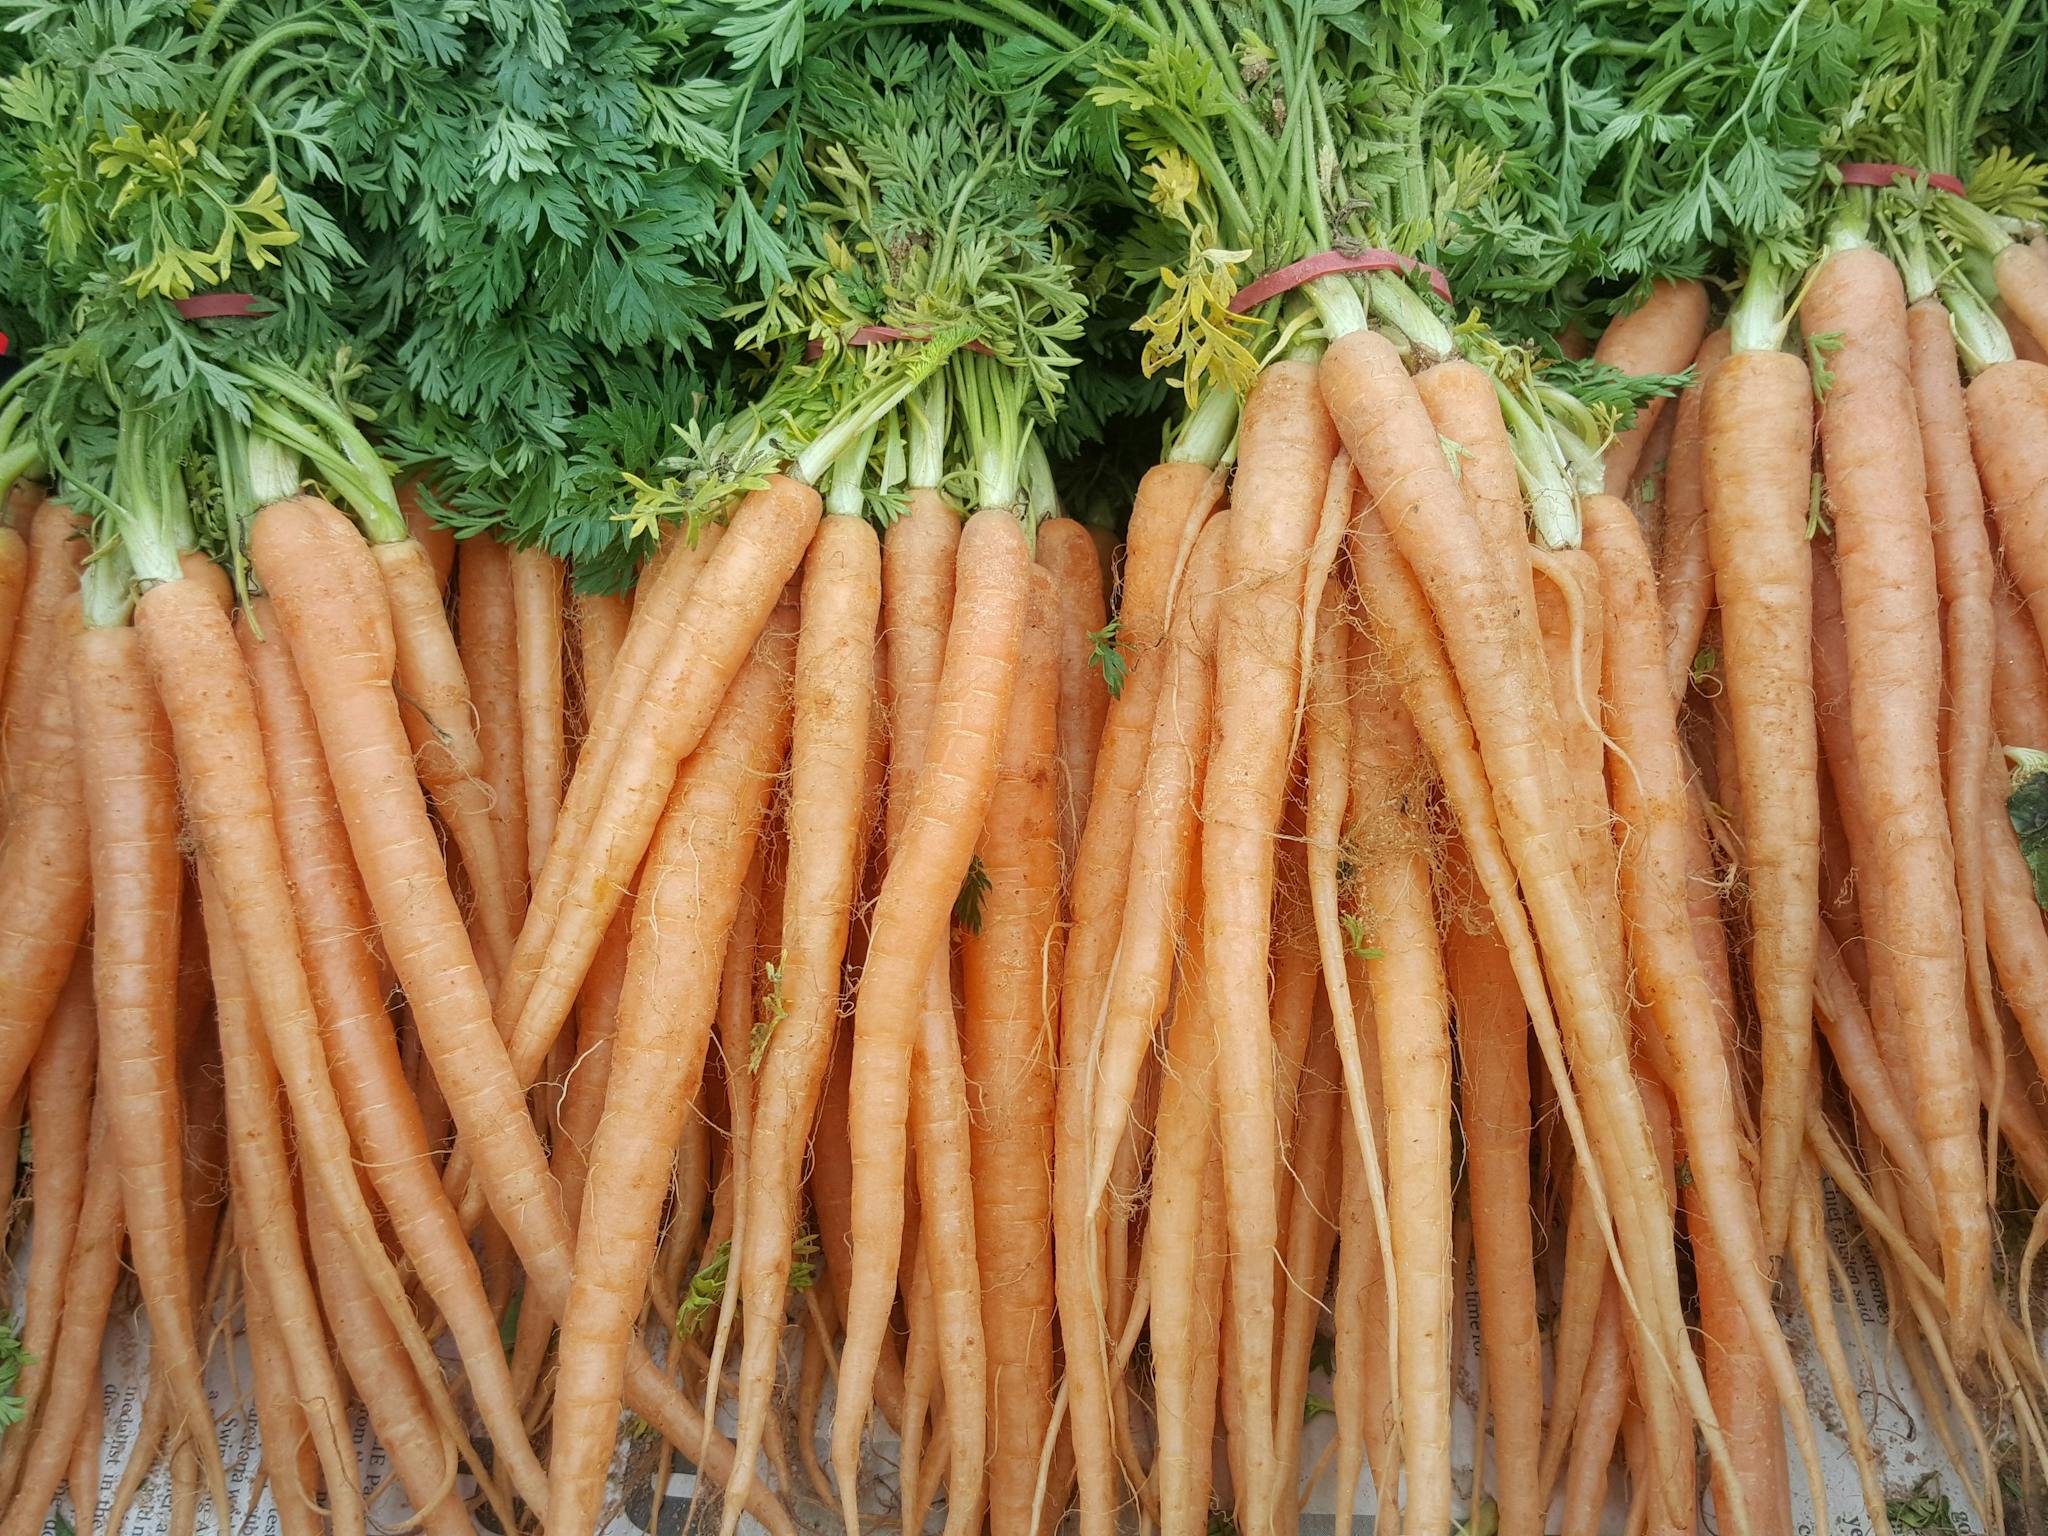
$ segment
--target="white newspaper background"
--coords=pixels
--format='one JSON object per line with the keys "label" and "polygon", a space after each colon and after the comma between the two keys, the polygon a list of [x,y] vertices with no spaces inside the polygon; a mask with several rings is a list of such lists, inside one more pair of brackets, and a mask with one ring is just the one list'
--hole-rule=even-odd
{"label": "white newspaper background", "polygon": [[[1887,1498],[1947,1498],[1953,1532],[1977,1536],[1976,1518],[1926,1419],[1903,1364],[1887,1349],[1886,1301],[1875,1263],[1856,1239],[1856,1219],[1830,1185],[1827,1204],[1828,1234],[1851,1280],[1850,1294],[1835,1294],[1836,1315]],[[234,1536],[281,1536],[268,1487],[259,1490],[260,1434],[251,1400],[247,1347],[238,1333],[214,1352],[207,1376],[235,1505]],[[600,1536],[683,1536],[696,1498],[694,1532],[716,1531],[719,1491],[709,1484],[699,1492],[696,1472],[686,1459],[675,1456],[658,1511],[653,1498],[654,1446],[624,1435],[613,1472],[614,1514]],[[125,1288],[102,1352],[105,1423],[97,1519],[103,1518],[139,1430],[147,1381],[147,1325]],[[1868,1530],[1858,1478],[1804,1313],[1781,1287],[1780,1312],[1814,1407],[1833,1533],[1861,1536]],[[1478,1376],[1475,1297],[1467,1290],[1453,1426],[1453,1474],[1462,1494],[1470,1489]],[[409,1510],[360,1408],[352,1421],[366,1486],[383,1489],[371,1507],[372,1531],[403,1526]],[[1300,1536],[1366,1536],[1374,1530],[1376,1496],[1363,1487],[1348,1530],[1340,1531],[1334,1508],[1333,1472],[1328,1469],[1303,1503]],[[876,1501],[890,1496],[897,1446],[885,1430],[873,1435],[863,1479],[864,1507],[883,1525],[896,1511]],[[123,1529],[158,1536],[169,1529],[171,1496],[167,1474],[160,1466],[143,1485]],[[841,1528],[837,1512],[816,1502],[800,1470],[790,1513],[800,1528],[824,1536]],[[1819,1536],[1796,1458],[1788,1449],[1796,1536]],[[1335,1430],[1331,1418],[1322,1414],[1305,1426],[1302,1465],[1316,1466]],[[1621,1532],[1626,1514],[1617,1494],[1602,1519],[1601,1536]],[[830,1392],[818,1427],[820,1460],[829,1466]],[[1704,1475],[1701,1532],[1717,1531]],[[729,1394],[719,1424],[729,1436],[734,1428]],[[213,1532],[213,1521],[202,1500],[198,1531]],[[751,1536],[765,1536],[760,1525],[745,1517],[740,1528]],[[65,1536],[66,1529],[52,1516],[43,1536]],[[16,1263],[14,1306],[19,1309],[23,1264]],[[1329,1382],[1312,1380],[1311,1393],[1328,1398]],[[936,1533],[944,1523],[941,1504],[927,1528]],[[465,1477],[458,1490],[475,1491]]]}

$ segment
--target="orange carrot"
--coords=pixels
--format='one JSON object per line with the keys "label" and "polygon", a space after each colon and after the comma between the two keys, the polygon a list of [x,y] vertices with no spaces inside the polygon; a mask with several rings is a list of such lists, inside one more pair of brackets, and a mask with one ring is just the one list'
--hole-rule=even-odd
{"label": "orange carrot", "polygon": [[[1434,610],[1468,708],[1499,813],[1499,827],[1514,861],[1574,1049],[1578,1089],[1593,1111],[1591,1149],[1602,1160],[1601,1179],[1622,1201],[1615,1224],[1647,1349],[1680,1376],[1698,1413],[1705,1393],[1685,1343],[1667,1210],[1633,1171],[1653,1166],[1648,1130],[1628,1060],[1624,1022],[1605,980],[1590,915],[1567,856],[1566,830],[1538,725],[1547,711],[1505,582],[1484,549],[1426,412],[1395,350],[1382,338],[1363,330],[1334,342],[1321,363],[1323,394],[1372,498],[1387,503],[1381,515]],[[1676,1426],[1653,1425],[1653,1441],[1675,1462]],[[1459,820],[1472,847],[1474,822],[1462,806]],[[1490,896],[1504,927],[1503,902]]]}
{"label": "orange carrot", "polygon": [[381,575],[397,648],[397,684],[408,706],[405,717],[421,779],[433,796],[467,872],[475,919],[493,976],[504,975],[516,926],[517,864],[505,866],[490,815],[490,787],[483,781],[484,763],[476,732],[476,712],[430,558],[420,544],[408,538],[370,546]]}
{"label": "orange carrot", "polygon": [[274,802],[279,847],[291,888],[307,979],[333,1066],[337,1097],[363,1165],[398,1242],[462,1352],[469,1389],[494,1443],[494,1457],[529,1504],[544,1497],[545,1474],[526,1440],[517,1398],[505,1368],[496,1317],[484,1294],[482,1278],[434,1167],[425,1126],[404,1077],[373,939],[373,922],[321,750],[314,714],[268,598],[255,598],[239,634],[252,685]]}
{"label": "orange carrot", "polygon": [[[1054,1276],[1049,1246],[1053,1142],[1053,978],[1059,970],[1060,817],[1059,772],[1063,756],[1071,590],[1055,591],[1057,577],[1038,581],[979,853],[987,881],[978,929],[963,938],[961,960],[964,1047],[974,1171],[974,1233],[989,1354],[989,1511],[991,1536],[1027,1536],[1033,1525],[1038,1455],[1049,1423],[1054,1387]],[[1094,574],[1093,546],[1083,538],[1075,547]],[[1038,529],[1044,559],[1047,523]]]}
{"label": "orange carrot", "polygon": [[742,500],[676,614],[673,629],[641,691],[631,732],[622,718],[617,753],[602,761],[586,755],[564,801],[553,846],[535,886],[506,993],[499,1004],[516,1061],[540,1061],[552,1045],[625,888],[646,850],[680,764],[700,743],[726,690],[798,565],[820,518],[821,500],[812,488],[780,476]]}
{"label": "orange carrot", "polygon": [[1450,1523],[1451,1313],[1451,1086],[1449,998],[1438,948],[1427,832],[1416,791],[1424,776],[1421,745],[1405,709],[1387,688],[1385,655],[1369,644],[1354,682],[1350,811],[1351,841],[1359,867],[1360,917],[1374,1016],[1388,1024],[1378,1031],[1386,1126],[1386,1172],[1395,1295],[1400,1317],[1397,1369],[1405,1485],[1404,1530],[1437,1531]]}
{"label": "orange carrot", "polygon": [[482,780],[489,792],[489,818],[498,845],[501,874],[512,879],[527,870],[527,793],[524,781],[524,754],[518,696],[519,630],[511,551],[492,538],[477,535],[459,545],[458,643],[474,718]]}
{"label": "orange carrot", "polygon": [[50,619],[46,661],[38,677],[32,721],[22,730],[14,797],[0,842],[0,970],[10,981],[0,992],[0,1104],[13,1100],[36,1052],[50,1012],[69,972],[92,905],[87,832],[69,678],[81,629],[79,600],[75,590]]}
{"label": "orange carrot", "polygon": [[869,805],[857,790],[871,744],[870,697],[881,595],[881,552],[872,528],[856,517],[825,517],[806,559],[795,664],[785,914],[774,988],[776,1015],[757,1070],[755,1144],[740,1280],[746,1311],[745,1350],[741,1369],[735,1495],[747,1488],[767,1414],[802,1190],[803,1157],[837,1037],[841,977]]}
{"label": "orange carrot", "polygon": [[513,601],[518,633],[516,696],[520,721],[521,772],[526,800],[526,846],[521,867],[534,879],[549,847],[561,801],[564,757],[563,634],[562,563],[541,548],[515,550],[511,558]]}
{"label": "orange carrot", "polygon": [[0,689],[0,810],[12,821],[15,797],[27,787],[31,761],[41,753],[33,738],[41,732],[38,712],[46,692],[42,680],[57,678],[58,647],[77,622],[63,617],[74,610],[78,594],[78,568],[85,541],[76,537],[73,514],[63,503],[48,501],[39,504],[27,526],[23,586],[10,632],[11,646]]}
{"label": "orange carrot", "polygon": [[[17,635],[17,623],[22,611],[30,576],[29,549],[21,534],[11,527],[0,527],[0,680],[6,680]],[[0,711],[5,709],[5,693],[0,691]]]}
{"label": "orange carrot", "polygon": [[1469,1181],[1481,1348],[1492,1411],[1496,1503],[1502,1536],[1540,1536],[1544,1511],[1539,1483],[1543,1398],[1535,1277],[1537,1264],[1529,1216],[1531,1115],[1527,1018],[1506,952],[1490,923],[1476,932],[1454,921],[1446,930],[1444,958],[1457,1019],[1463,1128]]}
{"label": "orange carrot", "polygon": [[[1708,330],[1708,297],[1704,286],[1695,279],[1657,279],[1642,304],[1608,324],[1593,352],[1594,359],[1630,375],[1678,373],[1692,363]],[[1605,454],[1605,494],[1624,498],[1651,432],[1669,402],[1658,396],[1637,407],[1633,425],[1610,443]]]}
{"label": "orange carrot", "polygon": [[1223,476],[1206,465],[1168,462],[1153,466],[1142,480],[1132,509],[1118,617],[1118,650],[1126,662],[1126,678],[1105,719],[1087,820],[1081,831],[1069,886],[1070,925],[1060,994],[1062,1018],[1056,1112],[1054,1250],[1075,1464],[1085,1536],[1107,1536],[1115,1521],[1116,1496],[1105,1338],[1083,1336],[1082,1319],[1093,1319],[1101,1284],[1085,1229],[1091,1207],[1086,1180],[1092,1104],[1086,1092],[1093,1076],[1072,1067],[1095,1059],[1103,997],[1120,938],[1139,790],[1164,674],[1169,602],[1185,553],[1222,492]]}
{"label": "orange carrot", "polygon": [[1099,746],[1111,698],[1103,673],[1091,659],[1091,651],[1108,622],[1102,576],[1093,539],[1080,523],[1058,516],[1041,522],[1036,529],[1036,561],[1051,573],[1060,597],[1058,662],[1062,812],[1060,847],[1064,864],[1071,865],[1092,792]]}
{"label": "orange carrot", "polygon": [[1879,251],[1859,247],[1830,254],[1812,279],[1801,314],[1808,334],[1840,331],[1843,345],[1829,360],[1834,379],[1821,408],[1821,443],[1834,524],[1849,660],[1850,718],[1871,822],[1884,829],[1865,872],[1881,898],[1865,925],[1874,943],[1887,951],[1922,1139],[1934,1178],[1952,1344],[1965,1357],[1978,1347],[1989,1262],[1989,1235],[1967,1022],[1964,943],[1941,779],[1938,732],[1942,673],[1937,585],[1922,455],[1911,390],[1903,289],[1897,271]]}
{"label": "orange carrot", "polygon": [[410,479],[396,490],[397,502],[411,536],[426,553],[438,587],[445,594],[457,560],[457,544],[452,531],[435,521],[421,502],[418,481]]}
{"label": "orange carrot", "polygon": [[[109,1141],[113,1108],[106,1093],[97,1097],[92,1118],[91,1147],[65,1303],[49,1368],[49,1390],[22,1465],[20,1480],[0,1514],[0,1536],[36,1536],[44,1527],[53,1498],[70,1468],[72,1451],[100,1395],[99,1358],[113,1294],[120,1278],[124,1227],[121,1171]],[[99,1484],[96,1475],[87,1486],[74,1480],[73,1499],[83,1525],[90,1524]],[[199,1428],[209,1440],[213,1433],[210,1419]]]}
{"label": "orange carrot", "polygon": [[1309,364],[1285,361],[1267,367],[1245,403],[1217,620],[1214,741],[1203,789],[1203,945],[1218,1052],[1218,1111],[1232,1252],[1230,1325],[1233,1355],[1246,1387],[1241,1504],[1248,1536],[1269,1536],[1280,1473],[1273,1460],[1272,1342],[1277,1319],[1272,1262],[1280,1222],[1275,1198],[1279,1146],[1274,1124],[1275,1086],[1267,979],[1275,852],[1292,753],[1299,662],[1295,647],[1276,644],[1280,636],[1300,636],[1303,623],[1303,559],[1313,538],[1337,442]]}
{"label": "orange carrot", "polygon": [[1695,360],[1696,382],[1682,393],[1675,412],[1676,423],[1663,486],[1663,528],[1658,570],[1659,596],[1666,613],[1668,628],[1665,652],[1667,676],[1675,697],[1684,697],[1714,598],[1714,577],[1708,533],[1703,477],[1702,414],[1708,382],[1729,351],[1729,335],[1723,328],[1708,335]]}
{"label": "orange carrot", "polygon": [[[1020,526],[1007,512],[989,509],[970,518],[960,537],[957,586],[936,702],[905,816],[877,902],[856,1004],[852,1091],[863,1111],[852,1123],[854,1231],[858,1233],[835,1418],[834,1461],[851,1527],[854,1471],[900,1253],[903,1187],[911,1113],[921,1105],[937,1129],[953,1111],[912,1091],[913,1052],[921,1031],[929,1040],[939,1023],[952,1036],[950,1001],[941,1020],[931,1016],[929,984],[945,991],[946,973],[940,958],[954,897],[967,873],[993,784],[1002,727],[1007,716],[1029,600],[1030,554]],[[949,1505],[949,1523],[979,1512]],[[928,1203],[933,1192],[920,1169],[920,1196]],[[979,1479],[978,1463],[955,1474]],[[927,1050],[927,1066],[944,1065]],[[968,1402],[953,1409],[969,1417]]]}
{"label": "orange carrot", "polygon": [[1806,1084],[1811,1070],[1813,949],[1819,875],[1818,747],[1812,702],[1811,567],[1805,549],[1812,453],[1812,382],[1803,360],[1780,350],[1740,350],[1718,366],[1706,391],[1701,427],[1705,514],[1721,623],[1724,680],[1733,728],[1752,931],[1752,977],[1758,1008],[1762,1063],[1759,1199],[1766,1255],[1784,1252],[1805,1116]]}
{"label": "orange carrot", "polygon": [[122,1108],[110,1125],[111,1150],[121,1166],[132,1255],[173,1405],[174,1436],[198,1442],[215,1508],[228,1511],[225,1476],[211,1432],[211,1412],[202,1385],[185,1221],[183,1120],[176,1073],[175,1006],[183,861],[179,846],[179,798],[169,726],[144,664],[144,640],[133,627],[86,629],[74,644],[69,672],[96,891],[93,966],[103,1095]]}
{"label": "orange carrot", "polygon": [[2028,242],[2016,241],[1999,250],[1993,261],[1993,272],[1999,299],[2010,309],[2025,330],[2037,339],[2048,336],[2048,253]]}
{"label": "orange carrot", "polygon": [[563,1530],[594,1528],[602,1504],[634,1323],[640,1313],[674,1146],[701,1078],[727,942],[789,728],[789,675],[797,637],[793,603],[777,609],[698,751],[679,777],[648,857],[615,1040],[606,1110],[593,1151],[567,1308],[562,1314],[549,1495],[549,1524]]}

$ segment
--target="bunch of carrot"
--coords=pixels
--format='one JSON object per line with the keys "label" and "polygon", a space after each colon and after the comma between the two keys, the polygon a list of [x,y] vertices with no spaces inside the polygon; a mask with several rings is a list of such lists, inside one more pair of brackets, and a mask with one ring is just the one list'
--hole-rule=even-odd
{"label": "bunch of carrot", "polygon": [[[350,370],[207,331],[222,401],[175,409],[102,357],[105,283],[0,402],[0,1155],[27,1195],[19,1323],[0,1343],[0,1536],[33,1536],[63,1495],[73,1530],[113,1530],[162,1489],[173,1531],[234,1527],[266,1486],[282,1530],[365,1533],[399,1506],[419,1529],[591,1532],[687,1462],[718,1488],[719,1527],[974,1532],[1282,1536],[1311,1504],[1377,1510],[1405,1531],[1792,1533],[1795,1488],[1828,1527],[1820,1420],[1853,1458],[1871,1530],[1901,1492],[1872,1437],[1837,1232],[1854,1214],[1924,1419],[1986,1527],[2040,1495],[2048,1382],[2031,1305],[2048,1189],[2048,872],[2008,818],[2009,765],[2048,743],[2048,261],[2024,220],[1931,183],[1961,155],[1861,188],[1814,175],[1798,228],[1731,243],[1733,296],[1662,278],[1585,348],[1455,318],[1434,261],[1477,281],[1461,229],[1502,215],[1502,167],[1437,88],[1453,49],[1425,7],[1370,25],[1291,3],[1234,43],[1208,0],[1125,9],[957,5],[974,46],[791,1],[803,88],[740,42],[700,86],[737,110],[772,186],[805,185],[806,237],[734,314],[752,370],[603,488],[601,529],[489,518],[445,456],[402,484],[346,399]],[[1053,465],[1098,284],[1105,199],[1129,230],[1148,372],[1171,371],[1183,406],[1115,539],[1062,514]],[[128,1461],[103,1471],[101,1344],[134,1317],[150,1338],[148,1394]],[[230,1337],[245,1340],[261,1465],[227,1462],[209,1372]],[[1874,162],[1931,153],[1843,105],[1842,141]],[[355,1409],[389,1453],[397,1491],[364,1487]],[[1475,1466],[1453,1456],[1460,1394],[1475,1400]]]}

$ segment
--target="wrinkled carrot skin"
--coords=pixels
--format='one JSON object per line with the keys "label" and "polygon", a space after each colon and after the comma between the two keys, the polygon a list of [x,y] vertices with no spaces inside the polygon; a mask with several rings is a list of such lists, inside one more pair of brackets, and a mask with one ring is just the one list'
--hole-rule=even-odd
{"label": "wrinkled carrot skin", "polygon": [[1869,822],[1884,829],[1866,873],[1882,898],[1865,931],[1887,952],[1921,1133],[1934,1178],[1952,1344],[1960,1355],[1973,1355],[1980,1338],[1990,1244],[1969,1039],[1964,939],[1941,779],[1939,725],[1942,666],[1939,604],[1925,474],[1911,390],[1904,292],[1898,273],[1886,256],[1865,247],[1829,255],[1811,281],[1800,318],[1809,335],[1839,330],[1844,341],[1829,363],[1835,377],[1820,410],[1822,455],[1831,504],[1848,645],[1850,714]]}
{"label": "wrinkled carrot skin", "polygon": [[1125,683],[1105,717],[1088,817],[1081,831],[1068,890],[1070,924],[1062,979],[1055,1165],[1054,1249],[1073,1452],[1085,1536],[1109,1536],[1118,1506],[1106,1362],[1109,1342],[1084,1331],[1079,1320],[1093,1319],[1100,1272],[1090,1267],[1087,1229],[1088,1073],[1074,1068],[1094,1059],[1103,996],[1120,937],[1136,803],[1164,674],[1169,595],[1182,552],[1221,494],[1221,479],[1206,465],[1163,463],[1149,469],[1139,485],[1130,518],[1118,616],[1118,648],[1127,665]]}
{"label": "wrinkled carrot skin", "polygon": [[457,561],[457,544],[452,531],[435,521],[421,501],[418,481],[410,480],[397,489],[397,502],[411,536],[426,553],[439,590],[445,595]]}
{"label": "wrinkled carrot skin", "polygon": [[[1576,1532],[1597,1530],[1601,1507],[1605,1503],[1610,1464],[1629,1396],[1630,1375],[1626,1340],[1617,1287],[1610,1278],[1602,1291],[1586,1373],[1586,1388],[1580,1401],[1566,1468],[1563,1496],[1563,1529]],[[1645,1478],[1657,1477],[1655,1469],[1645,1469]]]}
{"label": "wrinkled carrot skin", "polygon": [[1530,1209],[1531,1108],[1527,1018],[1507,955],[1490,923],[1476,933],[1453,921],[1444,938],[1444,959],[1458,1027],[1461,1120],[1467,1151],[1480,1338],[1492,1408],[1496,1500],[1502,1536],[1540,1536],[1543,1511],[1539,1482],[1543,1405],[1541,1351],[1535,1282],[1536,1264]]}
{"label": "wrinkled carrot skin", "polygon": [[1968,421],[1984,498],[1997,525],[2001,559],[2039,634],[2048,637],[2048,621],[2042,614],[2048,603],[2048,483],[2048,447],[2037,427],[2048,406],[2048,365],[2009,360],[1989,367],[1970,384],[1966,396]]}
{"label": "wrinkled carrot skin", "polygon": [[1804,359],[1780,351],[1733,354],[1716,369],[1706,390],[1701,431],[1706,522],[1720,616],[1725,684],[1734,737],[1752,928],[1752,980],[1759,1017],[1761,1075],[1759,1200],[1766,1254],[1783,1253],[1803,1136],[1807,1085],[1812,1067],[1812,985],[1820,852],[1817,733],[1813,707],[1811,563],[1805,552],[1812,453],[1812,381]]}
{"label": "wrinkled carrot skin", "polygon": [[1278,1315],[1272,1262],[1280,1222],[1275,1198],[1279,1149],[1274,1124],[1275,1084],[1267,972],[1277,845],[1291,759],[1306,554],[1313,538],[1337,441],[1310,364],[1282,361],[1265,369],[1245,402],[1217,622],[1214,740],[1203,790],[1202,896],[1204,949],[1218,1054],[1218,1112],[1233,1254],[1228,1324],[1246,1388],[1241,1505],[1249,1536],[1270,1536],[1280,1471],[1274,1463],[1271,1351]]}
{"label": "wrinkled carrot skin", "polygon": [[1049,518],[1036,529],[1036,561],[1052,575],[1059,598],[1058,655],[1059,750],[1062,768],[1062,815],[1061,846],[1064,862],[1071,863],[1087,813],[1110,696],[1102,671],[1090,660],[1095,638],[1109,622],[1102,576],[1093,538],[1083,526],[1069,518]]}
{"label": "wrinkled carrot skin", "polygon": [[1714,600],[1714,578],[1703,484],[1702,415],[1706,390],[1715,371],[1728,354],[1729,340],[1726,330],[1716,330],[1705,339],[1694,361],[1696,382],[1685,390],[1678,401],[1662,489],[1662,537],[1658,566],[1658,592],[1667,618],[1666,672],[1674,697],[1682,698],[1690,685],[1692,669]]}
{"label": "wrinkled carrot skin", "polygon": [[[1741,1476],[1738,1490],[1716,1471],[1712,1485],[1717,1508],[1728,1508],[1740,1496],[1754,1536],[1786,1536],[1791,1530],[1790,1495],[1779,1412],[1750,1325],[1730,1286],[1726,1262],[1714,1240],[1712,1224],[1703,1220],[1693,1222],[1691,1232],[1700,1300],[1703,1363],[1716,1413],[1731,1442],[1732,1461]],[[1686,1191],[1688,1210],[1692,1211],[1691,1191]]]}
{"label": "wrinkled carrot skin", "polygon": [[[376,598],[382,583],[361,536],[336,509],[309,497],[265,507],[252,527],[251,553],[311,700],[356,860],[395,970],[460,1135],[477,1150],[477,1181],[516,1246],[533,1294],[558,1312],[569,1289],[570,1235],[538,1136],[491,1011],[416,777],[388,771],[411,754],[392,691],[393,639]],[[629,1361],[626,1402],[721,1482],[731,1474],[731,1445],[706,1427],[642,1350]],[[757,1489],[748,1507],[777,1536],[794,1530],[781,1504]]]}
{"label": "wrinkled carrot skin", "polygon": [[[201,1383],[183,1191],[185,1161],[175,1039],[183,865],[171,729],[145,663],[145,643],[136,629],[84,630],[72,649],[70,681],[95,885],[94,995],[101,1041],[99,1073],[105,1096],[122,1110],[110,1122],[110,1148],[121,1165],[131,1247],[161,1364],[173,1394],[174,1436],[210,1438],[211,1415]],[[216,1453],[206,1470],[225,1510],[225,1478]]]}
{"label": "wrinkled carrot skin", "polygon": [[[1702,283],[1692,279],[1658,279],[1641,305],[1610,323],[1594,349],[1593,358],[1629,374],[1679,373],[1691,363],[1699,349],[1708,327],[1708,296]],[[1673,403],[1659,396],[1637,407],[1634,424],[1609,444],[1605,456],[1605,494],[1625,498],[1647,442],[1661,414]]]}
{"label": "wrinkled carrot skin", "polygon": [[[1050,1420],[1055,1383],[1053,1263],[1045,1239],[1052,1217],[1054,975],[1058,975],[1061,868],[1059,774],[1062,763],[1066,672],[1053,661],[1065,639],[1066,598],[1050,576],[1038,582],[981,844],[982,867],[988,878],[979,931],[963,937],[961,960],[964,1051],[974,1172],[973,1207],[983,1315],[989,1350],[989,1511],[992,1536],[1025,1536],[1031,1529],[1039,1452]],[[1094,573],[1093,545],[1084,537],[1078,549]]]}

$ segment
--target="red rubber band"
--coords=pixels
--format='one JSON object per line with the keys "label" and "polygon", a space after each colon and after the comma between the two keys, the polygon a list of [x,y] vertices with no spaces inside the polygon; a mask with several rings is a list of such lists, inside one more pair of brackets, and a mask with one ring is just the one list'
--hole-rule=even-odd
{"label": "red rubber band", "polygon": [[183,319],[189,320],[228,318],[259,318],[269,312],[256,307],[259,301],[250,293],[218,292],[198,295],[173,301],[174,306]]}
{"label": "red rubber band", "polygon": [[[885,325],[869,325],[858,328],[846,340],[846,346],[859,347],[903,341],[925,342],[931,339],[927,333],[919,333]],[[804,354],[805,362],[815,362],[823,356],[824,345],[821,339],[814,339],[807,343]],[[987,347],[977,340],[966,343],[966,350],[985,355],[993,355]]]}
{"label": "red rubber band", "polygon": [[1887,162],[1845,162],[1836,167],[1843,185],[1882,188],[1890,188],[1900,177],[1912,180],[1924,179],[1930,186],[1960,198],[1966,197],[1966,188],[1959,178],[1943,173],[1926,172],[1916,167]]}
{"label": "red rubber band", "polygon": [[9,348],[9,339],[6,333],[0,331],[0,356],[5,356]]}
{"label": "red rubber band", "polygon": [[1331,250],[1308,257],[1271,272],[1240,289],[1228,308],[1235,313],[1246,314],[1262,304],[1319,277],[1351,272],[1398,271],[1406,273],[1420,270],[1427,275],[1430,286],[1446,304],[1454,303],[1448,280],[1438,268],[1398,252],[1375,248],[1353,253]]}

